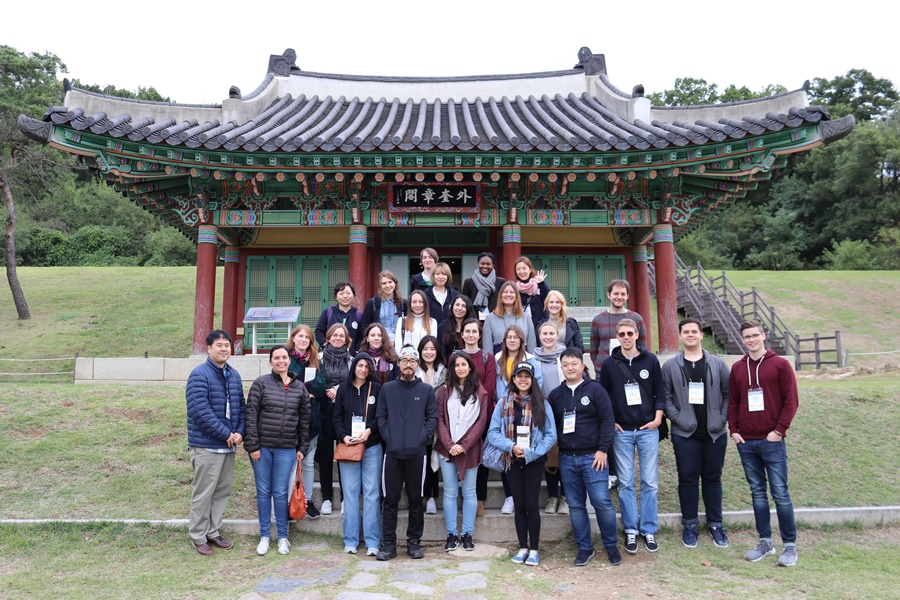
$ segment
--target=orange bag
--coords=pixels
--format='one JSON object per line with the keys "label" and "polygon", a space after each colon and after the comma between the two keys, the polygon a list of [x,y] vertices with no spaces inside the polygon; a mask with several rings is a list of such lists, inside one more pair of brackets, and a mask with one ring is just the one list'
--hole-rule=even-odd
{"label": "orange bag", "polygon": [[295,485],[290,498],[289,507],[289,515],[291,519],[298,520],[302,520],[306,515],[307,502],[302,480],[302,466],[300,461],[298,461]]}

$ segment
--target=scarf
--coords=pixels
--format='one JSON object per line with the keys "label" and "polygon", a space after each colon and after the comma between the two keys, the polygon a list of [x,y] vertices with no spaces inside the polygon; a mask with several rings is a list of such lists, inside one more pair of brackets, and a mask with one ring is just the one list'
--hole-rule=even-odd
{"label": "scarf", "polygon": [[[530,395],[520,396],[511,392],[509,392],[505,400],[501,413],[502,430],[505,431],[506,437],[515,443],[516,439],[515,408],[518,405],[522,411],[522,424],[531,427],[532,423],[532,414],[531,399]],[[503,459],[508,470],[511,464],[512,458],[511,453],[503,453]]]}
{"label": "scarf", "polygon": [[308,364],[309,362],[310,353],[309,349],[304,353],[301,354],[298,350],[294,349],[289,352],[291,358],[295,360],[301,364]]}
{"label": "scarf", "polygon": [[349,364],[350,356],[348,347],[336,348],[328,344],[323,351],[322,360],[322,367],[326,376],[326,385],[332,386],[340,383],[349,378],[350,374]]}
{"label": "scarf", "polygon": [[490,295],[494,293],[496,281],[496,270],[492,270],[489,276],[483,276],[480,271],[476,268],[472,278],[473,283],[477,290],[476,296],[473,300],[473,306],[480,308],[487,307]]}
{"label": "scarf", "polygon": [[480,411],[479,401],[475,395],[467,401],[464,406],[461,402],[459,392],[454,387],[451,392],[447,402],[447,409],[449,424],[450,436],[453,442],[458,442],[471,428],[479,417]]}
{"label": "scarf", "polygon": [[517,288],[519,292],[528,296],[533,296],[538,294],[538,285],[535,278],[530,278],[527,282],[523,282],[519,280],[516,281]]}
{"label": "scarf", "polygon": [[565,380],[561,370],[560,361],[560,355],[567,347],[558,341],[556,347],[551,351],[545,352],[542,346],[535,348],[533,356],[538,361],[543,377],[543,382],[542,389],[546,391],[554,389]]}

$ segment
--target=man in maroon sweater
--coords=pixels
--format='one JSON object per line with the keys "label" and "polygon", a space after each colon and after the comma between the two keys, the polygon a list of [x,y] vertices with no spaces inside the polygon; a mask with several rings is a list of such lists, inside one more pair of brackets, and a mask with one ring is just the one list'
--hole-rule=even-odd
{"label": "man in maroon sweater", "polygon": [[772,537],[767,485],[775,502],[779,528],[784,548],[777,564],[781,566],[794,566],[797,560],[796,531],[793,507],[788,489],[787,451],[785,437],[798,408],[798,393],[793,369],[789,362],[765,347],[766,333],[757,321],[744,321],[740,329],[748,354],[732,366],[729,382],[730,396],[727,416],[729,431],[737,445],[746,478],[750,487],[759,544],[745,555],[745,559],[755,562],[775,553]]}

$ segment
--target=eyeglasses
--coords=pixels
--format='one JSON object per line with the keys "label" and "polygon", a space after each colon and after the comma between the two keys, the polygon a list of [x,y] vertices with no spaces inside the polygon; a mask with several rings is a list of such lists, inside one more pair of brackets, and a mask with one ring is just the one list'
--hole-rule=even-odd
{"label": "eyeglasses", "polygon": [[419,361],[413,358],[399,358],[397,362],[402,365],[405,364],[409,364],[416,363]]}
{"label": "eyeglasses", "polygon": [[521,339],[520,337],[516,336],[509,336],[505,338],[508,341],[520,341]]}
{"label": "eyeglasses", "polygon": [[622,331],[617,333],[618,338],[619,337],[633,337],[637,335],[636,332],[632,331]]}
{"label": "eyeglasses", "polygon": [[742,339],[747,341],[759,338],[762,335],[759,333],[754,333],[756,334],[752,334],[744,335]]}

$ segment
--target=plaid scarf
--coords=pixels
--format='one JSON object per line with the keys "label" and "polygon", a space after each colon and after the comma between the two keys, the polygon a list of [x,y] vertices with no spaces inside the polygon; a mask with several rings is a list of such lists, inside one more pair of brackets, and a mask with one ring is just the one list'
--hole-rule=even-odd
{"label": "plaid scarf", "polygon": [[[531,427],[532,423],[532,408],[530,395],[520,396],[511,392],[509,392],[505,400],[501,413],[502,425],[508,439],[512,440],[515,445],[516,437],[515,408],[517,405],[522,409],[522,424]],[[503,453],[503,459],[508,471],[513,457],[510,453]]]}

